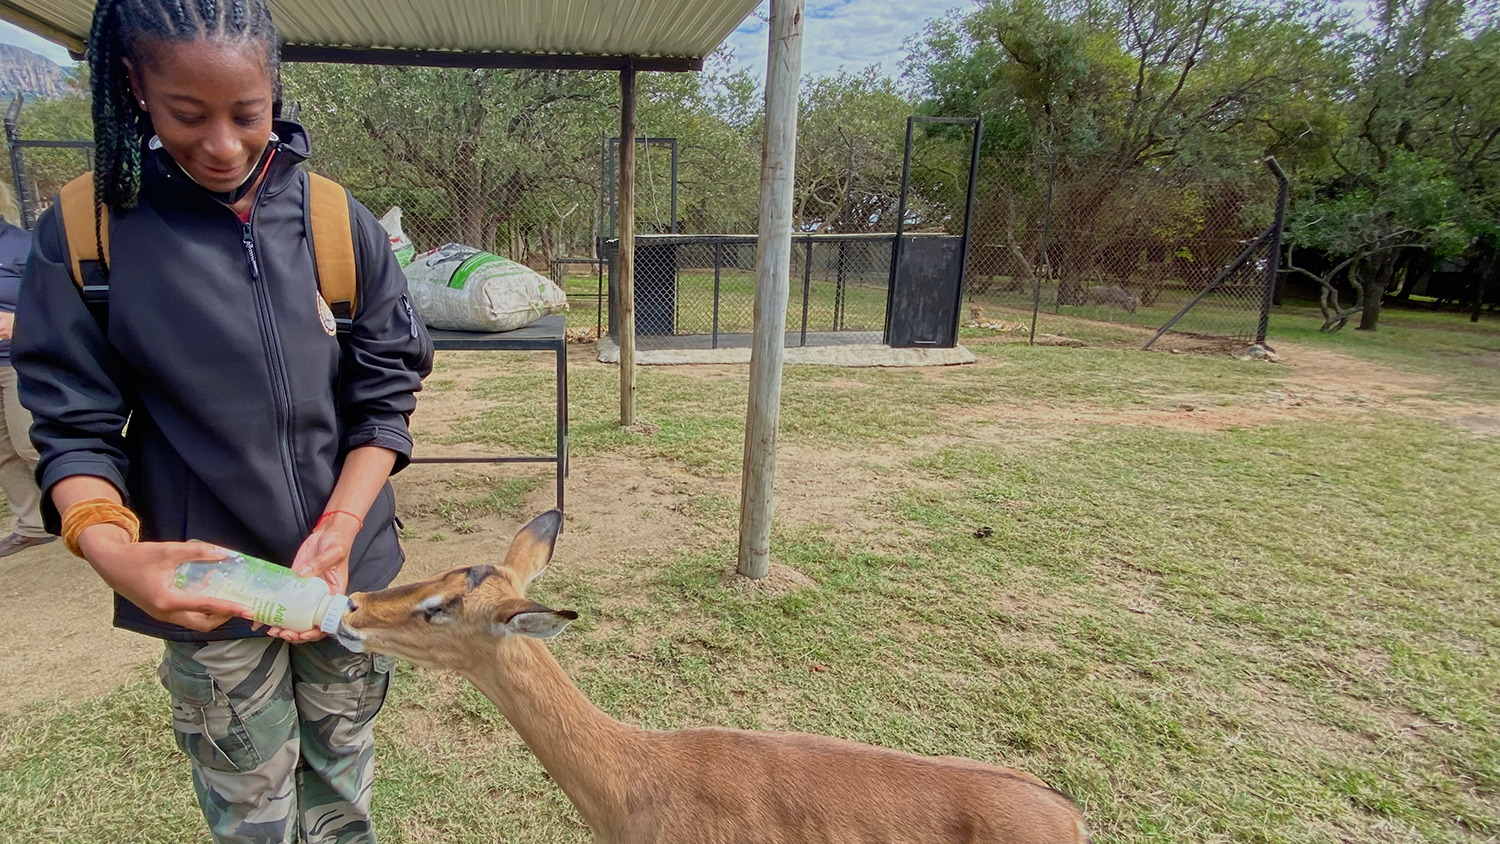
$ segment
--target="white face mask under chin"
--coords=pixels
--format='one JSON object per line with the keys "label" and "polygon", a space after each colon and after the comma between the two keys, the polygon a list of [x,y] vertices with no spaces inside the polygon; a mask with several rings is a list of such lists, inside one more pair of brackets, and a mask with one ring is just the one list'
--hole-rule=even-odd
{"label": "white face mask under chin", "polygon": [[[216,193],[233,193],[244,187],[258,172],[261,167],[257,166],[251,168],[242,181],[229,191]],[[173,157],[169,156],[180,172],[196,184],[206,190],[211,190],[200,183]],[[149,150],[159,150],[164,149],[158,136],[153,134],[147,145]],[[267,150],[280,141],[278,137],[274,132],[270,134]],[[260,160],[264,161],[264,152]]]}

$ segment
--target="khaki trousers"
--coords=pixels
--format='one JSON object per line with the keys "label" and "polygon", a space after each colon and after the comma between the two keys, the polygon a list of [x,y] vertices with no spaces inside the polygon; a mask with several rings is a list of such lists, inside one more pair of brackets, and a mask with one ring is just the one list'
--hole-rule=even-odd
{"label": "khaki trousers", "polygon": [[46,536],[40,510],[40,492],[34,479],[38,456],[28,437],[33,417],[19,401],[16,370],[8,365],[0,365],[0,404],[4,404],[0,417],[0,485],[17,520],[15,532],[21,536],[37,538]]}

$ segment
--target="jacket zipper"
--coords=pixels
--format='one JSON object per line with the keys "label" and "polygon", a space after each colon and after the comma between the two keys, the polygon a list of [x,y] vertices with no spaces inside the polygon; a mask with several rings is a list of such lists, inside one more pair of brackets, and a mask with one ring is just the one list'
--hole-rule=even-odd
{"label": "jacket zipper", "polygon": [[257,260],[253,232],[254,215],[259,206],[258,195],[251,209],[251,220],[241,224],[242,242],[255,292],[260,328],[267,352],[267,361],[272,379],[277,423],[282,433],[279,443],[279,447],[294,505],[296,521],[300,532],[304,534],[309,531],[306,502],[299,480],[297,467],[292,448],[293,428],[291,421],[291,403],[289,381],[267,286],[263,283]]}
{"label": "jacket zipper", "polygon": [[412,306],[407,295],[403,294],[400,298],[409,322],[410,337],[415,338],[419,337],[416,317]]}
{"label": "jacket zipper", "polygon": [[245,249],[252,281],[258,281],[260,277],[253,239],[251,223],[247,221],[242,224],[242,243]]}

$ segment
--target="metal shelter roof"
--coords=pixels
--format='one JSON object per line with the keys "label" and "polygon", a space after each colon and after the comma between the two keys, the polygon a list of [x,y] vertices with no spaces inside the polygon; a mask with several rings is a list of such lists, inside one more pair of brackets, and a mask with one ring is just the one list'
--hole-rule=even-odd
{"label": "metal shelter roof", "polygon": [[[286,60],[478,67],[524,67],[574,69],[698,70],[709,55],[757,5],[757,0],[270,0],[273,17],[284,39]],[[81,54],[89,32],[95,3],[91,0],[0,0],[0,16]]]}

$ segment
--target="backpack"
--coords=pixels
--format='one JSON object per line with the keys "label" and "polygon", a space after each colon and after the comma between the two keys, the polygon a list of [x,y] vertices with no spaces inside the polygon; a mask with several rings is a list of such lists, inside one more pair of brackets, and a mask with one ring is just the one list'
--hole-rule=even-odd
{"label": "backpack", "polygon": [[[308,230],[313,246],[319,292],[334,316],[338,334],[347,335],[351,330],[357,303],[356,262],[349,202],[344,187],[327,178],[308,171]],[[92,170],[71,181],[61,189],[58,201],[68,247],[72,277],[89,309],[102,326],[107,326],[108,280],[100,268],[100,246],[107,255],[109,251],[109,214],[95,202]],[[99,225],[97,241],[92,235],[96,218]]]}

